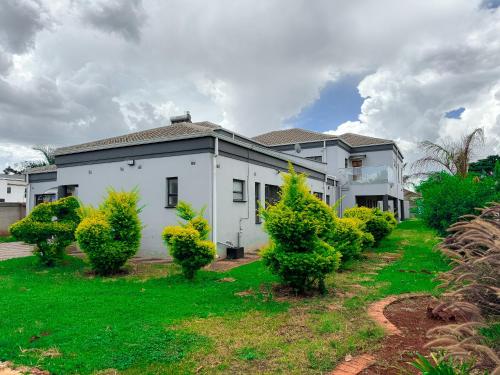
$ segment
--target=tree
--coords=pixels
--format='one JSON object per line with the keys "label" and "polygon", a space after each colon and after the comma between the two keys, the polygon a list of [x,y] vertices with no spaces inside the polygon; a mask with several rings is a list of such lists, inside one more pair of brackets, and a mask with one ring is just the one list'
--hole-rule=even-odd
{"label": "tree", "polygon": [[37,145],[32,147],[33,150],[38,151],[43,154],[45,164],[43,165],[50,165],[55,164],[55,147],[51,145]]}
{"label": "tree", "polygon": [[426,155],[422,158],[413,163],[413,168],[417,170],[417,174],[426,175],[436,172],[436,167],[440,170],[444,170],[454,175],[466,177],[469,169],[469,164],[476,151],[480,145],[484,144],[484,134],[483,129],[477,128],[469,134],[465,135],[458,141],[445,143],[441,145],[427,140],[420,143],[419,145],[421,149]]}
{"label": "tree", "polygon": [[270,245],[262,251],[263,262],[271,271],[279,276],[283,282],[300,293],[317,286],[322,293],[326,291],[325,284],[325,277],[339,267],[341,255],[339,251],[325,241],[329,232],[333,231],[335,218],[330,208],[323,202],[310,193],[304,175],[296,173],[290,164],[289,174],[285,174],[279,202],[261,211],[264,222],[264,229],[271,238]]}
{"label": "tree", "polygon": [[43,159],[35,160],[30,160],[22,162],[13,166],[8,166],[2,171],[6,174],[24,174],[27,169],[41,167],[55,164],[55,152],[56,148],[51,145],[37,145],[32,147],[33,150],[38,151],[43,155]]}
{"label": "tree", "polygon": [[477,161],[469,164],[469,172],[478,173],[476,174],[485,175],[493,175],[494,170],[496,162],[500,162],[500,155],[491,155],[486,158]]}

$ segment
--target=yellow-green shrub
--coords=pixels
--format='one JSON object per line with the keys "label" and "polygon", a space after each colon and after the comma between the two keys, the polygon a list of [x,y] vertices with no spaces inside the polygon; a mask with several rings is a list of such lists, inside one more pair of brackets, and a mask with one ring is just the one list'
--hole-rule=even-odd
{"label": "yellow-green shrub", "polygon": [[75,238],[75,230],[80,221],[77,211],[80,205],[77,199],[73,197],[65,197],[54,202],[38,204],[27,216],[10,227],[11,234],[17,239],[36,245],[34,251],[42,263],[49,266],[53,265],[64,256],[64,249],[73,242]]}
{"label": "yellow-green shrub", "polygon": [[203,216],[203,210],[197,212],[186,202],[180,201],[177,206],[177,215],[186,221],[184,225],[170,226],[165,227],[162,236],[174,261],[181,266],[183,273],[187,279],[193,279],[197,270],[211,263],[215,258],[216,252],[214,244],[207,240],[210,229],[208,222]]}
{"label": "yellow-green shrub", "polygon": [[388,211],[384,211],[386,212],[382,212],[382,215],[387,222],[388,222],[391,229],[392,230],[396,227],[398,223],[397,220],[392,212]]}
{"label": "yellow-green shrub", "polygon": [[367,232],[371,233],[373,237],[375,245],[378,245],[380,241],[392,231],[391,225],[384,214],[380,209],[376,208],[371,209],[366,207],[353,207],[345,210],[343,215],[346,217],[353,218],[357,218],[364,222]]}
{"label": "yellow-green shrub", "polygon": [[139,197],[138,191],[126,192],[119,192],[110,189],[107,197],[98,209],[86,208],[79,211],[84,217],[76,231],[76,238],[81,249],[85,252],[92,267],[96,273],[106,275],[118,272],[128,260],[136,254],[140,246],[141,232],[141,224],[138,216],[140,211],[137,205]]}
{"label": "yellow-green shrub", "polygon": [[261,214],[265,221],[264,228],[271,238],[271,243],[262,253],[263,262],[271,271],[279,276],[284,283],[291,286],[298,291],[302,292],[317,285],[321,291],[325,291],[324,280],[327,274],[337,269],[339,265],[341,254],[327,242],[331,239],[335,218],[329,207],[310,193],[305,181],[305,176],[295,172],[291,165],[289,173],[283,177],[284,182],[281,192],[281,198],[279,202],[262,211]]}
{"label": "yellow-green shrub", "polygon": [[343,261],[358,257],[361,253],[364,244],[365,234],[360,228],[360,220],[353,218],[341,218],[336,220],[336,225],[334,233],[332,237],[332,243],[336,250],[341,252]]}

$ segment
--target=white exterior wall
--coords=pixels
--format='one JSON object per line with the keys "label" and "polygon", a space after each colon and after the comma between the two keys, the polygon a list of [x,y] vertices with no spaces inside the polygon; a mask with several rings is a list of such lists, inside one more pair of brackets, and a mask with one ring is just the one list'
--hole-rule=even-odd
{"label": "white exterior wall", "polygon": [[35,204],[35,195],[46,194],[52,193],[57,194],[57,186],[59,185],[57,181],[49,181],[45,182],[32,182],[28,185],[27,198],[28,199],[26,207],[28,212],[32,210]]}
{"label": "white exterior wall", "polygon": [[[276,169],[253,164],[248,162],[222,156],[217,156],[217,162],[218,166],[217,171],[217,214],[218,240],[219,244],[218,249],[218,254],[225,257],[225,248],[222,244],[228,241],[234,245],[238,246],[238,233],[240,233],[239,245],[245,247],[245,251],[254,250],[268,243],[268,238],[263,229],[263,224],[255,224],[255,181],[260,183],[260,190],[261,205],[265,202],[265,184],[281,186],[283,173],[277,173]],[[245,180],[245,202],[233,202],[233,179]],[[325,197],[324,182],[308,177],[308,183],[312,192],[322,192]],[[326,190],[329,194],[333,194],[333,186]],[[329,198],[334,201],[335,197]]]}
{"label": "white exterior wall", "polygon": [[[22,203],[26,202],[25,195],[26,183],[20,180],[4,179],[0,179],[0,199],[2,199],[7,203]],[[7,193],[7,189],[9,186],[11,189],[11,193]]]}
{"label": "white exterior wall", "polygon": [[142,241],[140,255],[150,257],[167,257],[167,252],[160,235],[166,225],[175,225],[178,221],[175,208],[166,208],[166,177],[178,177],[179,200],[184,200],[192,204],[194,208],[199,209],[204,206],[206,207],[205,215],[209,220],[211,216],[211,165],[212,155],[207,153],[198,154],[136,160],[135,165],[130,166],[124,161],[59,168],[57,185],[78,185],[77,196],[86,204],[98,205],[105,198],[107,189],[111,187],[116,189],[129,191],[137,187],[141,198],[139,205],[144,206],[140,214],[140,218],[144,226],[142,233]]}
{"label": "white exterior wall", "polygon": [[327,163],[327,174],[338,179],[342,178],[339,170],[345,168],[345,159],[348,159],[348,168],[352,167],[349,157],[352,155],[367,155],[363,160],[363,167],[372,167],[387,166],[393,170],[394,183],[372,184],[349,185],[342,181],[340,182],[345,184],[342,188],[340,195],[344,197],[341,204],[342,211],[346,208],[355,206],[356,202],[356,196],[381,195],[387,194],[398,199],[403,199],[403,187],[401,179],[402,171],[402,162],[396,153],[392,150],[356,152],[352,154],[341,147],[337,146],[327,146],[325,150],[323,147],[306,148],[304,144],[299,154],[294,150],[287,150],[283,152],[293,155],[298,155],[302,157],[317,156],[323,156],[323,162]]}

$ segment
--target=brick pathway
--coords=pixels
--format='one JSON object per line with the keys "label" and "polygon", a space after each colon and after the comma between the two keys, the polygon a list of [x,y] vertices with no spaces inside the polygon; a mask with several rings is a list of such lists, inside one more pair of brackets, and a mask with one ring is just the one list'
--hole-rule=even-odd
{"label": "brick pathway", "polygon": [[385,307],[397,300],[401,299],[402,296],[390,296],[383,299],[372,304],[368,308],[368,315],[381,326],[384,328],[388,335],[402,335],[401,331],[385,317],[384,312]]}
{"label": "brick pathway", "polygon": [[372,355],[365,354],[353,358],[352,360],[344,362],[331,372],[331,375],[355,375],[359,373],[370,366],[375,363],[375,359]]}
{"label": "brick pathway", "polygon": [[10,242],[6,243],[0,243],[0,261],[6,260],[8,259],[24,257],[32,255],[33,246],[26,244],[22,242]]}

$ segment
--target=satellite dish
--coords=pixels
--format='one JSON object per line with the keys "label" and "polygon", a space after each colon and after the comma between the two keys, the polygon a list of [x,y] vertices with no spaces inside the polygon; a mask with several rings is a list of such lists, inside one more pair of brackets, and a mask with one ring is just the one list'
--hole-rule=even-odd
{"label": "satellite dish", "polygon": [[300,144],[295,144],[294,148],[297,153],[300,153],[301,152],[301,148]]}

